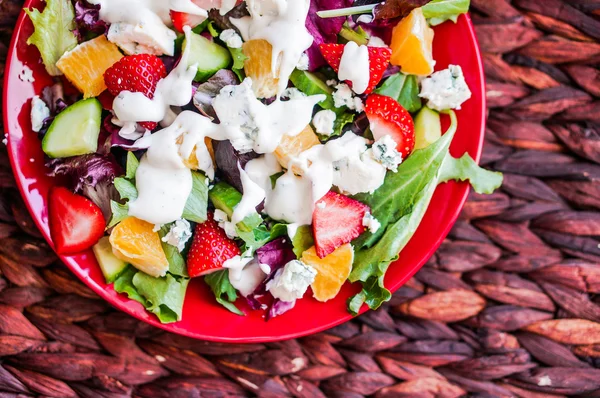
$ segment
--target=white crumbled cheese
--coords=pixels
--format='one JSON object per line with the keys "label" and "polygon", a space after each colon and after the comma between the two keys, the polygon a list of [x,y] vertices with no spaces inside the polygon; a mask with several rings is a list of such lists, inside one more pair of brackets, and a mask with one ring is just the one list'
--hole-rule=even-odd
{"label": "white crumbled cheese", "polygon": [[462,104],[472,96],[464,77],[461,67],[457,65],[449,65],[448,69],[443,70],[435,73],[421,82],[422,87],[419,96],[428,100],[427,106],[432,109],[439,111],[451,109],[460,109]]}
{"label": "white crumbled cheese", "polygon": [[376,233],[379,229],[381,226],[380,222],[373,216],[372,216],[370,212],[366,212],[364,216],[362,221],[362,225],[366,227],[371,233]]}
{"label": "white crumbled cheese", "polygon": [[296,64],[296,69],[304,71],[307,71],[309,68],[309,58],[307,53],[302,53],[297,65]]}
{"label": "white crumbled cheese", "polygon": [[373,22],[374,17],[371,15],[367,14],[363,14],[358,17],[356,21],[358,23],[363,23],[368,24],[372,22]]}
{"label": "white crumbled cheese", "polygon": [[222,32],[219,37],[229,48],[235,48],[233,49],[241,48],[243,43],[241,36],[233,29],[227,29],[223,31]]}
{"label": "white crumbled cheese", "polygon": [[296,300],[302,298],[308,287],[315,279],[317,272],[314,268],[303,263],[297,260],[292,260],[285,265],[284,268],[278,270],[272,280],[267,283],[266,288],[274,297],[286,302],[292,302]]}
{"label": "white crumbled cheese", "polygon": [[228,217],[226,213],[223,211],[219,209],[216,209],[214,213],[214,220],[218,223],[228,221]]}
{"label": "white crumbled cheese", "polygon": [[174,31],[161,24],[156,24],[140,23],[135,25],[127,23],[113,23],[110,27],[107,36],[108,40],[114,43],[122,49],[127,55],[138,54],[143,54],[164,55],[173,56],[175,51],[174,43],[177,37]]}
{"label": "white crumbled cheese", "polygon": [[326,85],[332,87],[336,86],[338,83],[338,81],[334,79],[330,79],[326,81]]}
{"label": "white crumbled cheese", "polygon": [[228,215],[222,210],[216,209],[214,213],[214,220],[218,223],[219,227],[223,229],[228,237],[231,239],[235,238],[239,236],[237,232],[235,224],[229,221]]}
{"label": "white crumbled cheese", "polygon": [[338,108],[345,106],[350,110],[354,110],[359,113],[363,111],[364,107],[362,101],[359,97],[354,97],[352,89],[345,83],[341,83],[335,86],[335,90],[332,95],[333,97],[335,107]]}
{"label": "white crumbled cheese", "polygon": [[371,36],[368,42],[367,46],[370,47],[388,47],[386,43],[380,38],[376,36]]}
{"label": "white crumbled cheese", "polygon": [[320,209],[325,209],[326,207],[326,203],[323,201],[319,202],[318,202],[316,206]]}
{"label": "white crumbled cheese", "polygon": [[37,95],[32,98],[31,107],[31,118],[32,130],[35,132],[39,132],[43,127],[44,120],[50,116],[50,111],[48,107],[44,101],[40,99]]}
{"label": "white crumbled cheese", "polygon": [[160,229],[162,228],[162,225],[160,224],[155,224],[153,228],[153,232],[157,232],[161,230]]}
{"label": "white crumbled cheese", "polygon": [[372,147],[372,151],[374,159],[393,172],[397,172],[398,166],[403,160],[402,155],[396,150],[397,144],[390,135],[385,135],[374,143]]}
{"label": "white crumbled cheese", "polygon": [[35,78],[33,76],[33,72],[27,65],[23,65],[23,67],[21,71],[18,76],[18,77],[21,81],[31,83],[35,82]]}
{"label": "white crumbled cheese", "polygon": [[176,221],[171,226],[169,231],[162,239],[162,241],[167,243],[170,245],[177,247],[179,252],[183,251],[187,242],[192,237],[191,226],[187,220],[181,219]]}
{"label": "white crumbled cheese", "polygon": [[301,98],[306,97],[306,94],[299,90],[299,89],[292,87],[286,89],[282,92],[281,97],[290,99],[291,100],[297,99]]}
{"label": "white crumbled cheese", "polygon": [[322,110],[317,112],[313,118],[312,122],[314,126],[317,133],[323,135],[330,136],[334,131],[334,126],[336,118],[336,114],[331,110]]}

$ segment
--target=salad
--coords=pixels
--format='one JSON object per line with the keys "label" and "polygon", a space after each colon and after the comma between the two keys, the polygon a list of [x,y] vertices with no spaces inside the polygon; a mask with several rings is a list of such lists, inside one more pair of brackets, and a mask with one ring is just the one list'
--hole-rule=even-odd
{"label": "salad", "polygon": [[[92,248],[108,284],[142,305],[164,323],[179,321],[189,280],[201,277],[214,293],[216,302],[235,314],[244,315],[240,307],[264,312],[267,320],[291,310],[297,301],[310,295],[323,303],[337,296],[344,282],[362,283],[362,291],[348,300],[348,310],[356,315],[363,304],[376,309],[392,295],[384,286],[385,273],[417,229],[438,184],[451,180],[468,180],[478,193],[491,193],[502,184],[502,175],[481,169],[468,154],[454,159],[448,152],[459,121],[454,111],[472,96],[459,65],[434,72],[432,26],[451,20],[468,11],[469,0],[355,0],[47,0],[44,10],[26,9],[36,29],[27,42],[38,47],[45,67],[56,83],[31,100],[31,128],[39,134],[50,175],[62,177],[65,186],[54,187],[49,194],[49,227],[56,252],[66,256]],[[442,119],[449,119],[449,128],[442,132]]]}

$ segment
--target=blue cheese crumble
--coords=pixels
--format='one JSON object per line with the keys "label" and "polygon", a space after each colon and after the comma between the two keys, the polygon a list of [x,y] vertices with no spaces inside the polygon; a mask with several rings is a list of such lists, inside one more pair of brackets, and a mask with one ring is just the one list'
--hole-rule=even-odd
{"label": "blue cheese crumble", "polygon": [[50,116],[50,111],[48,107],[44,101],[40,99],[37,95],[32,98],[31,107],[31,118],[32,130],[35,132],[40,132],[43,127],[44,120]]}
{"label": "blue cheese crumble", "polygon": [[312,121],[314,126],[317,133],[327,136],[331,136],[333,134],[336,117],[336,113],[331,110],[321,110],[315,114]]}
{"label": "blue cheese crumble", "polygon": [[464,77],[461,67],[457,65],[449,65],[448,69],[443,70],[435,73],[421,82],[422,87],[419,96],[428,100],[427,106],[432,109],[439,111],[451,109],[460,109],[462,104],[472,96]]}
{"label": "blue cheese crumble", "polygon": [[283,268],[278,270],[272,280],[267,283],[266,289],[276,298],[286,302],[292,302],[303,297],[309,285],[314,282],[317,272],[313,267],[309,266],[298,260],[292,260],[286,264]]}
{"label": "blue cheese crumble", "polygon": [[381,226],[380,222],[369,212],[366,212],[364,216],[362,221],[362,225],[368,229],[371,233],[376,233],[379,229]]}
{"label": "blue cheese crumble", "polygon": [[385,135],[374,143],[372,147],[372,151],[374,159],[393,172],[397,172],[398,166],[403,160],[401,154],[396,150],[397,144],[390,135]]}
{"label": "blue cheese crumble", "polygon": [[177,248],[179,252],[183,251],[188,240],[192,237],[191,226],[187,220],[182,219],[174,222],[171,226],[169,231],[162,239],[162,241],[168,244]]}
{"label": "blue cheese crumble", "polygon": [[359,97],[355,97],[352,89],[345,83],[341,83],[335,86],[335,90],[332,95],[334,102],[334,107],[339,108],[345,106],[349,108],[347,109],[354,110],[359,113],[364,110],[364,105],[362,101]]}
{"label": "blue cheese crumble", "polygon": [[227,29],[222,31],[219,37],[229,48],[236,49],[241,48],[243,43],[241,36],[233,29]]}

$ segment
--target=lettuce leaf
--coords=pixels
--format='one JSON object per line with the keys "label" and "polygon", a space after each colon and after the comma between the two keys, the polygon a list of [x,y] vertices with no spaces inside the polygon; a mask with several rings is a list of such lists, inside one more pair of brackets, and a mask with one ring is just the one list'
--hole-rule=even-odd
{"label": "lettuce leaf", "polygon": [[426,148],[414,152],[399,168],[397,173],[389,173],[383,186],[372,195],[361,197],[362,201],[371,206],[372,213],[383,224],[377,234],[366,233],[353,243],[356,249],[353,268],[348,280],[352,282],[360,281],[363,286],[362,290],[348,301],[348,310],[355,315],[365,302],[371,309],[375,309],[391,298],[391,293],[384,287],[384,278],[389,265],[399,258],[399,254],[409,242],[420,224],[438,184],[454,179],[469,180],[477,192],[491,193],[502,184],[502,174],[485,170],[479,167],[468,154],[456,160],[449,154],[449,146],[456,131],[457,123],[456,115],[450,110],[451,127],[438,141]]}
{"label": "lettuce leaf", "polygon": [[390,97],[398,101],[408,112],[413,113],[421,109],[422,105],[422,102],[419,96],[419,87],[417,77],[413,75],[406,75],[402,73],[397,73],[387,78],[380,87],[373,92]]}
{"label": "lettuce leaf", "polygon": [[24,10],[30,18],[33,23],[35,30],[28,39],[27,43],[35,45],[40,52],[43,62],[48,73],[52,76],[58,76],[63,73],[56,67],[56,62],[68,51],[72,50],[78,43],[76,35],[72,32],[76,29],[75,18],[75,12],[72,4],[70,0],[48,0],[42,13],[35,9],[26,9]]}
{"label": "lettuce leaf", "polygon": [[208,186],[206,183],[206,177],[203,173],[192,171],[192,177],[193,183],[191,192],[186,203],[182,216],[182,218],[192,222],[201,223],[207,220],[208,196]]}
{"label": "lettuce leaf", "polygon": [[146,301],[145,305],[147,310],[155,314],[162,323],[169,323],[181,320],[183,304],[189,279],[183,278],[178,280],[169,273],[164,277],[159,278],[155,278],[142,272],[137,272],[133,277],[132,282],[140,296],[144,297]]}
{"label": "lettuce leaf", "polygon": [[133,277],[139,272],[136,268],[131,265],[129,265],[119,276],[115,281],[113,286],[115,291],[118,293],[122,293],[127,294],[128,298],[139,302],[145,306],[147,306],[147,303],[144,297],[139,294],[136,288],[133,284]]}
{"label": "lettuce leaf", "polygon": [[311,226],[307,225],[303,225],[298,228],[292,240],[293,251],[297,258],[301,258],[303,252],[307,250],[314,245],[314,240]]}
{"label": "lettuce leaf", "polygon": [[422,7],[423,15],[429,20],[429,24],[433,26],[438,25],[448,20],[452,20],[455,24],[460,14],[463,14],[468,12],[470,5],[470,0],[433,0]]}
{"label": "lettuce leaf", "polygon": [[162,241],[162,239],[170,230],[172,224],[162,225],[162,229],[158,232],[161,239],[162,247],[166,257],[169,263],[169,273],[176,277],[188,277],[187,269],[185,261],[182,255],[179,251],[177,247],[174,246]]}
{"label": "lettuce leaf", "polygon": [[237,293],[235,288],[231,284],[229,278],[229,270],[222,270],[220,271],[214,272],[204,277],[205,282],[209,285],[215,296],[217,302],[227,309],[231,312],[238,315],[243,316],[246,314],[237,308],[234,303],[237,298]]}

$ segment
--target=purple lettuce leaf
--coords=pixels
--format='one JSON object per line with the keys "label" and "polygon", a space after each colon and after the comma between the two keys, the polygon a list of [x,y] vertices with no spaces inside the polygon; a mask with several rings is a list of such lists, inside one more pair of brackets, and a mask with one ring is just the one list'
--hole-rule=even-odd
{"label": "purple lettuce leaf", "polygon": [[279,299],[274,299],[267,312],[265,319],[267,321],[277,316],[281,315],[295,307],[296,301],[290,302],[286,302]]}
{"label": "purple lettuce leaf", "polygon": [[61,159],[52,159],[45,165],[51,169],[49,176],[65,176],[69,178],[72,190],[85,196],[99,206],[106,220],[111,218],[110,200],[120,201],[120,196],[114,186],[113,182],[115,177],[123,174],[123,171],[112,155],[107,155],[89,154],[85,155]]}
{"label": "purple lettuce leaf", "polygon": [[216,164],[221,175],[225,180],[227,182],[241,192],[243,192],[243,185],[242,187],[240,172],[238,168],[238,162],[243,169],[247,163],[258,156],[255,152],[250,152],[242,154],[240,153],[234,148],[229,140],[221,141],[214,140],[213,145]]}
{"label": "purple lettuce leaf", "polygon": [[329,10],[353,6],[353,0],[311,0],[310,8],[308,17],[306,21],[306,27],[309,32],[314,38],[313,43],[307,52],[309,59],[310,70],[314,70],[326,64],[326,63],[320,52],[319,45],[323,43],[337,43],[337,36],[347,18],[346,17],[328,18],[321,18],[315,13],[318,11]]}
{"label": "purple lettuce leaf", "polygon": [[44,119],[42,128],[39,132],[40,136],[44,136],[57,115],[68,107],[68,103],[65,101],[63,87],[61,83],[57,83],[43,88],[40,98],[48,107],[50,111],[50,116]]}
{"label": "purple lettuce leaf", "polygon": [[89,36],[93,35],[95,36],[105,34],[108,30],[108,26],[105,21],[101,20],[99,12],[101,6],[91,4],[84,0],[77,0],[74,5],[75,9],[75,22],[77,27],[74,32],[78,38],[79,42],[82,42],[89,38]]}
{"label": "purple lettuce leaf", "polygon": [[112,123],[112,115],[108,115],[103,122],[99,140],[99,147],[105,148],[103,150],[99,150],[100,153],[108,153],[112,147],[119,147],[129,151],[135,151],[143,149],[147,149],[135,144],[136,141],[125,139],[119,134],[120,128]]}
{"label": "purple lettuce leaf", "polygon": [[218,118],[212,106],[213,100],[219,93],[223,87],[230,85],[237,85],[239,82],[237,77],[234,72],[226,69],[219,70],[219,71],[205,82],[199,85],[196,89],[193,96],[193,103],[197,110],[204,115],[213,119],[218,123]]}
{"label": "purple lettuce leaf", "polygon": [[288,238],[283,237],[273,240],[262,247],[256,250],[256,256],[259,263],[268,265],[270,268],[270,273],[256,289],[251,296],[254,297],[261,296],[267,293],[266,288],[267,283],[274,277],[275,273],[289,262],[296,259],[296,256],[293,251],[293,247]]}

